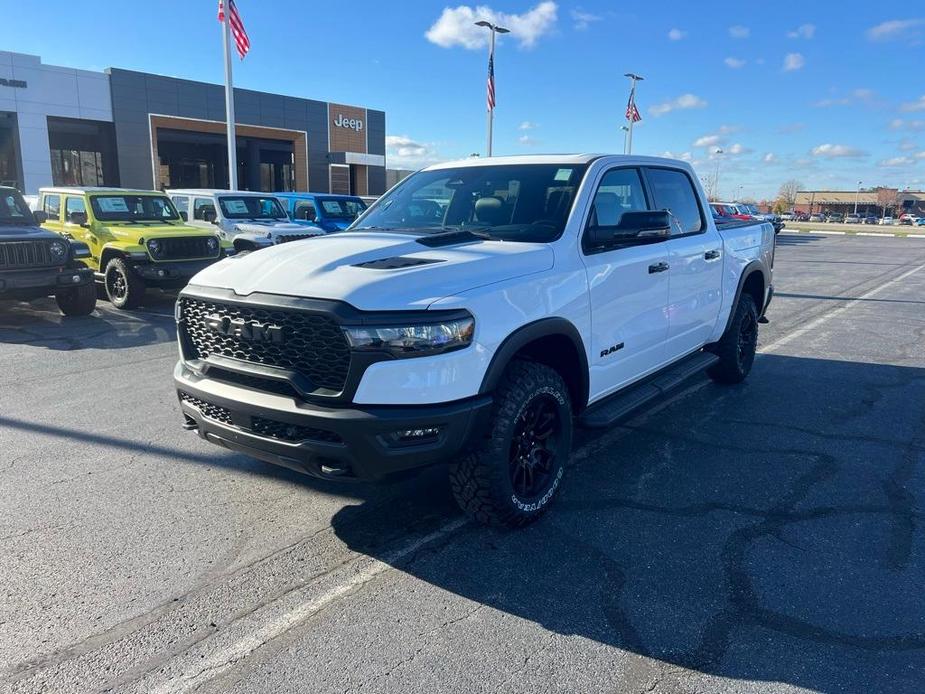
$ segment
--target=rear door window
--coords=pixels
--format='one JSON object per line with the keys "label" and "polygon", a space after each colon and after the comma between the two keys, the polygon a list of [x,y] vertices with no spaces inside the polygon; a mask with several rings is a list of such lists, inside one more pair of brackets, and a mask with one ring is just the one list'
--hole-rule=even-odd
{"label": "rear door window", "polygon": [[699,202],[692,182],[684,172],[672,169],[652,168],[646,170],[646,176],[653,198],[654,207],[658,210],[668,209],[671,213],[672,231],[674,236],[696,233],[704,231],[704,221]]}

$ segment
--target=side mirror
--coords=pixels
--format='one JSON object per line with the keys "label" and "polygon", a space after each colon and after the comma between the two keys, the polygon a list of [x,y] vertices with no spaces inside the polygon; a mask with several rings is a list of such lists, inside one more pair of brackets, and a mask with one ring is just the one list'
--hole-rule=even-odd
{"label": "side mirror", "polygon": [[670,213],[667,209],[656,211],[633,211],[624,213],[621,218],[619,224],[611,226],[589,226],[587,230],[587,238],[592,246],[615,244],[644,244],[661,242],[671,236],[671,224]]}
{"label": "side mirror", "polygon": [[179,215],[182,221],[184,222],[188,222],[188,213],[185,211],[179,211]]}
{"label": "side mirror", "polygon": [[32,212],[33,217],[35,220],[36,224],[43,224],[48,220],[48,216],[46,212],[41,210]]}
{"label": "side mirror", "polygon": [[83,225],[87,223],[88,216],[86,212],[79,212],[75,211],[68,214],[67,221],[72,224]]}
{"label": "side mirror", "polygon": [[217,215],[215,209],[204,209],[202,215],[203,221],[214,224],[216,223]]}

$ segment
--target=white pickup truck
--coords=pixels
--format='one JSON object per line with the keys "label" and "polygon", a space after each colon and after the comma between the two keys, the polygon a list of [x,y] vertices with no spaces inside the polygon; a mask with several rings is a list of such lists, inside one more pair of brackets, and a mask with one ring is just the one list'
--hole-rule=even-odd
{"label": "white pickup truck", "polygon": [[635,156],[579,155],[475,159],[432,166],[406,179],[380,199],[346,231],[226,259],[202,271],[180,295],[176,313],[181,354],[174,377],[187,427],[215,444],[319,477],[375,479],[394,472],[448,461],[452,490],[463,509],[481,522],[521,526],[539,516],[556,495],[569,457],[574,426],[606,427],[704,369],[716,381],[736,384],[750,372],[756,348],[758,325],[771,298],[775,231],[767,222],[741,222],[715,227],[707,200],[690,165],[680,161]]}

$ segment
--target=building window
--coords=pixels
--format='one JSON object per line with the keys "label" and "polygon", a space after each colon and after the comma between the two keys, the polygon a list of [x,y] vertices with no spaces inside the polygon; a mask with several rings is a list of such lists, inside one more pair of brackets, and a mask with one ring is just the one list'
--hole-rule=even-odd
{"label": "building window", "polygon": [[91,152],[76,150],[67,150],[53,149],[51,153],[51,157],[53,184],[57,186],[101,186],[105,184],[105,178],[103,173],[102,156],[100,152]]}
{"label": "building window", "polygon": [[48,117],[49,144],[53,183],[57,186],[118,186],[118,178],[115,167],[115,143],[113,125],[109,123],[85,120],[54,117]]}

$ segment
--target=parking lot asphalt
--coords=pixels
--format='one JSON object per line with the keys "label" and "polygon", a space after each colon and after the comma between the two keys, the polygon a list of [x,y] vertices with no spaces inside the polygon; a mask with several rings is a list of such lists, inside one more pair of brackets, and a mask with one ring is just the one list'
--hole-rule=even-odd
{"label": "parking lot asphalt", "polygon": [[170,296],[136,313],[119,313],[104,303],[90,319],[62,319],[49,302],[0,308],[0,691],[21,692],[790,692],[921,692],[925,674],[925,538],[922,503],[925,487],[925,243],[912,239],[793,234],[779,236],[774,298],[753,373],[745,384],[728,388],[699,379],[663,403],[602,434],[580,433],[561,495],[546,518],[522,531],[491,531],[466,521],[453,504],[441,469],[380,486],[327,484],[222,451],[183,431],[170,376],[176,356]]}

